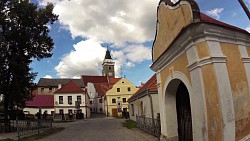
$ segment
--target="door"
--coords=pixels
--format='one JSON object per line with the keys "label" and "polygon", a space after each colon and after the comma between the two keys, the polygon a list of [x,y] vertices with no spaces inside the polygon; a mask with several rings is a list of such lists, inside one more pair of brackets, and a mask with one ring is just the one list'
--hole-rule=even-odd
{"label": "door", "polygon": [[191,141],[193,140],[192,135],[192,120],[191,111],[189,95],[188,91],[186,87],[183,83],[181,83],[178,88],[176,96],[176,107],[177,111],[178,129],[179,141]]}
{"label": "door", "polygon": [[113,108],[112,111],[112,116],[114,117],[118,117],[118,115],[117,108]]}

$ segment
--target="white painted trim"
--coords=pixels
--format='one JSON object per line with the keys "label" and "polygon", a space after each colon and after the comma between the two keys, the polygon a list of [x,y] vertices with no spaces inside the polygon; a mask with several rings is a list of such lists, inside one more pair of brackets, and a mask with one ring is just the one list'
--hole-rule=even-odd
{"label": "white painted trim", "polygon": [[193,99],[193,103],[192,104],[194,105],[192,111],[192,120],[196,121],[194,122],[193,123],[193,140],[199,140],[208,141],[208,135],[207,118],[206,99],[205,94],[203,80],[201,68],[199,67],[205,64],[207,64],[202,62],[207,62],[206,60],[208,59],[204,58],[202,58],[204,59],[199,61],[199,59],[198,54],[196,46],[193,45],[193,47],[191,47],[186,51],[189,64],[188,66],[192,66],[193,68],[191,69],[189,68],[191,80],[193,91],[194,94],[197,94],[191,99]]}
{"label": "white painted trim", "polygon": [[187,68],[190,70],[188,71],[192,71],[192,70],[197,68],[198,67],[199,67],[210,64],[217,63],[226,63],[226,57],[224,56],[220,57],[210,57],[202,58],[201,60],[197,60],[197,61],[187,66]]}
{"label": "white painted trim", "polygon": [[[175,110],[176,104],[175,106],[176,102],[175,96],[178,85],[171,85],[177,87],[169,87],[169,89],[167,89],[170,83],[174,81],[173,80],[178,80],[174,82],[178,82],[177,83],[183,82],[187,88],[187,89],[189,93],[191,109],[191,114],[193,114],[193,110],[192,109],[194,108],[193,101],[193,94],[191,84],[188,79],[183,73],[177,71],[173,71],[173,76],[168,76],[164,84],[164,92],[160,105],[164,105],[161,108],[162,115],[161,119],[165,119],[160,123],[164,123],[162,125],[162,134],[168,138],[179,136],[178,135],[177,126],[178,128],[176,109]],[[195,119],[192,123],[196,122]]]}
{"label": "white painted trim", "polygon": [[[155,61],[151,67],[152,70],[156,72],[156,71],[164,69],[166,67],[179,57],[182,54],[191,47],[198,43],[206,41],[210,41],[210,43],[215,42],[219,42],[223,43],[223,42],[246,46],[250,44],[250,36],[247,34],[238,32],[233,30],[229,30],[226,28],[221,27],[204,23],[201,23],[197,25],[198,26],[188,28],[179,38],[177,38],[175,42],[173,42],[172,46],[169,47],[168,52],[162,55]],[[212,57],[216,57],[215,55]]]}

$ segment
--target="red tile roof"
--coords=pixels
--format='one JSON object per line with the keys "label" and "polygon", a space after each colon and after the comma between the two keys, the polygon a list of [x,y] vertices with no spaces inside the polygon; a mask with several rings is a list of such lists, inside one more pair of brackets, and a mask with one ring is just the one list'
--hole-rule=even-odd
{"label": "red tile roof", "polygon": [[157,83],[156,74],[154,74],[141,88],[133,95],[136,95],[142,92],[143,92],[148,89],[149,91],[149,92],[153,93],[151,92],[158,92],[157,85],[156,87]]}
{"label": "red tile roof", "polygon": [[118,82],[121,78],[119,78],[109,77],[109,82],[110,84],[114,84]]}
{"label": "red tile roof", "polygon": [[65,85],[61,87],[61,88],[54,92],[55,93],[81,93],[86,92],[72,80],[70,81]]}
{"label": "red tile roof", "polygon": [[94,88],[95,86],[96,91],[98,94],[98,96],[102,96],[114,85],[110,85],[106,83],[94,83]]}
{"label": "red tile roof", "polygon": [[95,83],[108,83],[107,77],[105,76],[92,76],[82,75],[82,80],[84,84],[84,86],[88,86],[87,85],[88,82]]}
{"label": "red tile roof", "polygon": [[205,15],[205,14],[200,12],[200,16],[201,22],[203,22],[217,25],[226,27],[231,29],[236,30],[240,32],[247,33],[249,34],[246,30],[233,26],[223,22],[217,20],[212,18],[207,15]]}
{"label": "red tile roof", "polygon": [[26,102],[26,107],[40,107],[53,108],[54,106],[54,95],[41,95],[35,94],[37,95],[34,95],[33,99],[29,101]]}

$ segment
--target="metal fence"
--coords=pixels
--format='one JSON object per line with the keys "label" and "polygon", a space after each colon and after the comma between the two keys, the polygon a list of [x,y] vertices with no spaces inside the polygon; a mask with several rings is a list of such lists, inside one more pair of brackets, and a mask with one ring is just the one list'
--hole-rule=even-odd
{"label": "metal fence", "polygon": [[13,132],[17,131],[16,124],[16,120],[8,120],[5,124],[4,120],[0,120],[0,133],[7,132]]}
{"label": "metal fence", "polygon": [[39,119],[37,120],[17,120],[16,122],[17,128],[18,138],[20,138],[20,136],[26,135],[34,133],[38,133],[38,134],[43,130],[47,129],[51,129],[52,127],[52,120],[43,120]]}
{"label": "metal fence", "polygon": [[136,116],[137,126],[141,129],[159,138],[161,134],[161,130],[160,119],[158,115],[157,119],[154,119],[143,116]]}

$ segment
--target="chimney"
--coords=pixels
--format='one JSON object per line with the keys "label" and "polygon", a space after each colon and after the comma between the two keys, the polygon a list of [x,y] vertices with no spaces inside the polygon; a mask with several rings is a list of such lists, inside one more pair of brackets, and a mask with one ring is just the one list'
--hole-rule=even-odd
{"label": "chimney", "polygon": [[62,84],[58,84],[58,88],[59,90],[62,86]]}

